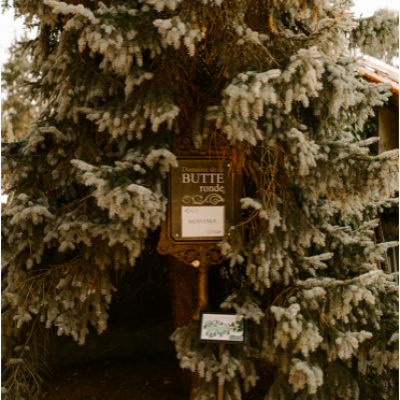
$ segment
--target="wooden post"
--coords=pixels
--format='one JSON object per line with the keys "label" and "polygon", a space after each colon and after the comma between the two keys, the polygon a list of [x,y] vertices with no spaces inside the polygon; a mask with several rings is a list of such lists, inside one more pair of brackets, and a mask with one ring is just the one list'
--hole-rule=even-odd
{"label": "wooden post", "polygon": [[[218,385],[217,400],[223,400],[224,394],[224,384],[220,384]],[[219,346],[219,361],[223,360],[222,359],[225,345],[224,343],[220,343]]]}
{"label": "wooden post", "polygon": [[[379,107],[379,134],[380,138],[379,145],[379,154],[399,147],[399,122],[398,124],[399,115],[398,108],[390,106]],[[391,103],[394,103],[394,98],[391,98]],[[398,95],[397,97],[397,107],[398,107]]]}
{"label": "wooden post", "polygon": [[[192,318],[194,321],[198,321],[200,318],[200,312],[204,310],[208,304],[208,271],[209,267],[206,263],[202,263],[198,260],[195,260],[191,265],[198,270],[198,283],[197,302],[197,306]],[[202,379],[199,374],[197,372],[193,373],[192,372],[191,391],[190,400],[194,400],[195,396],[195,389],[202,384]]]}
{"label": "wooden post", "polygon": [[[192,323],[192,318],[197,308],[198,286],[198,275],[196,269],[189,265],[172,256],[169,256],[169,271],[172,299],[172,309],[175,329]],[[193,385],[192,381],[195,379],[194,375],[198,375],[187,369],[181,369],[182,381],[182,386],[183,392],[189,396]]]}
{"label": "wooden post", "polygon": [[208,302],[208,272],[209,266],[205,264],[201,263],[196,259],[192,264],[196,268],[198,268],[198,279],[197,306],[193,318],[194,321],[198,321],[200,318],[200,312],[206,309]]}

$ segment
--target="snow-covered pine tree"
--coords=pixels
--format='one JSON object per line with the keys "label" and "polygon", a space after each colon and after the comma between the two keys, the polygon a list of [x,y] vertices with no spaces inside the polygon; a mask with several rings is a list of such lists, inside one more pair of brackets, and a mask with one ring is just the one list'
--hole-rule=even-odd
{"label": "snow-covered pine tree", "polygon": [[360,125],[390,95],[386,86],[369,83],[356,76],[353,58],[348,55],[350,33],[357,25],[349,10],[351,2],[320,0],[214,0],[107,0],[103,2],[95,0],[14,0],[14,8],[31,23],[37,22],[40,34],[31,44],[32,74],[38,80],[33,87],[48,104],[23,142],[3,145],[3,177],[12,199],[2,217],[3,240],[3,392],[6,399],[36,399],[39,389],[34,339],[40,326],[57,326],[59,335],[70,335],[83,345],[90,323],[101,333],[107,326],[107,311],[114,289],[109,270],[132,268],[150,231],[158,227],[165,216],[166,199],[162,186],[170,166],[177,162],[170,148],[176,134],[190,133],[197,144],[216,134],[225,135],[237,156],[231,164],[245,175],[242,201],[243,222],[220,244],[232,270],[226,285],[234,289],[221,308],[242,313],[249,322],[248,344],[226,346],[221,362],[217,357],[217,345],[198,343],[195,329],[180,328],[173,335],[182,367],[197,371],[204,379],[197,393],[201,400],[215,399],[218,383],[224,382],[224,399],[236,400],[257,381],[257,367],[266,362],[275,370],[274,379],[266,394],[266,400],[323,399],[393,399],[397,397],[398,335],[398,285],[380,267],[386,250],[397,243],[374,243],[377,209],[396,203],[398,153],[393,151],[372,158],[367,151],[374,138],[356,143],[347,127],[356,122]]}
{"label": "snow-covered pine tree", "polygon": [[399,45],[399,10],[379,9],[370,17],[360,19],[358,27],[351,32],[351,47],[360,49],[364,53],[383,60],[387,63],[398,67]]}
{"label": "snow-covered pine tree", "polygon": [[30,79],[29,75],[30,61],[25,52],[25,48],[29,38],[25,36],[21,40],[13,43],[9,50],[9,57],[2,67],[2,96],[1,105],[2,109],[1,122],[1,133],[2,141],[9,142],[21,139],[23,135],[28,133],[30,124],[39,114],[40,110],[36,102],[31,100],[33,93],[28,94],[28,87],[25,85],[29,84]]}

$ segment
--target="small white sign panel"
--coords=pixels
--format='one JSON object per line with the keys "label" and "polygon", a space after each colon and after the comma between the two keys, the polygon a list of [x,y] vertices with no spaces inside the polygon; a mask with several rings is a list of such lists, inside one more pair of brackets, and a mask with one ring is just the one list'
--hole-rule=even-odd
{"label": "small white sign panel", "polygon": [[225,215],[225,206],[192,206],[190,207],[182,206],[182,237],[220,237],[224,235]]}
{"label": "small white sign panel", "polygon": [[243,316],[228,314],[211,313],[203,312],[201,316],[200,325],[200,341],[227,342],[236,342],[245,343],[245,323]]}

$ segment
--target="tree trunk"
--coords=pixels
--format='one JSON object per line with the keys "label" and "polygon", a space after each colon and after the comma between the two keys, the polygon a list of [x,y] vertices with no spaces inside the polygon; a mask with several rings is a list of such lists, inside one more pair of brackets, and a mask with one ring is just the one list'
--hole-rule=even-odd
{"label": "tree trunk", "polygon": [[[172,306],[172,310],[175,328],[181,327],[190,324],[193,320],[193,316],[197,308],[198,296],[198,274],[197,269],[180,261],[173,256],[169,256],[169,273],[171,289]],[[191,400],[194,398],[194,394],[193,389],[197,387],[201,383],[199,375],[186,369],[182,369],[182,386],[185,393],[189,395]]]}

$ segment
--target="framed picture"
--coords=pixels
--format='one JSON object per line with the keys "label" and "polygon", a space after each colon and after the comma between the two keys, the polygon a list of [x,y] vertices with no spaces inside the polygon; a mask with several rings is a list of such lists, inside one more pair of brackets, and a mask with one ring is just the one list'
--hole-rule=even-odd
{"label": "framed picture", "polygon": [[200,342],[236,343],[245,343],[247,338],[247,325],[245,320],[242,315],[238,315],[234,313],[229,313],[209,312],[203,311],[200,318],[199,337]]}

